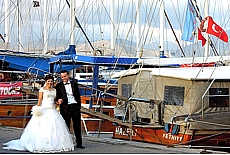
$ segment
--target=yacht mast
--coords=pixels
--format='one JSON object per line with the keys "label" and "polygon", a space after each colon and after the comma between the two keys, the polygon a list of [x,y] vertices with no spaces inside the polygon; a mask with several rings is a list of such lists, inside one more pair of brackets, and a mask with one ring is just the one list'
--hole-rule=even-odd
{"label": "yacht mast", "polygon": [[9,0],[5,0],[4,5],[5,3],[5,35],[4,33],[6,49],[9,49],[10,45],[9,31],[10,19],[10,15],[9,8],[10,4],[9,6],[10,1]]}
{"label": "yacht mast", "polygon": [[70,45],[76,45],[74,43],[75,29],[75,22],[76,24],[75,19],[75,0],[70,0],[70,34],[71,32],[70,37]]}
{"label": "yacht mast", "polygon": [[44,9],[43,7],[44,11],[44,21],[43,19],[44,25],[43,34],[44,36],[43,35],[44,39],[43,41],[44,45],[43,54],[45,54],[48,50],[48,42],[47,29],[48,31],[47,26],[47,0],[42,1],[44,2]]}
{"label": "yacht mast", "polygon": [[141,31],[140,28],[141,30],[140,17],[140,11],[141,1],[139,0],[137,0],[136,7],[137,12],[136,21],[137,30],[136,33],[137,31],[136,38],[136,45],[137,53],[136,57],[138,57],[139,58],[141,54],[140,51],[140,35]]}
{"label": "yacht mast", "polygon": [[114,0],[111,0],[110,15],[111,20],[110,24],[111,30],[111,47],[110,47],[113,52],[114,55],[115,53],[115,32],[116,34],[114,19]]}
{"label": "yacht mast", "polygon": [[159,0],[160,2],[160,43],[159,47],[160,51],[160,57],[164,57],[164,0]]}
{"label": "yacht mast", "polygon": [[[207,43],[205,45],[204,51],[205,49],[204,53],[204,56],[207,57],[208,57],[209,53],[209,49],[210,41],[209,36],[206,32],[205,35],[206,36],[204,36],[207,41]],[[204,13],[206,18],[208,16],[209,12],[209,0],[205,0],[205,4],[204,8],[205,12]]]}
{"label": "yacht mast", "polygon": [[21,52],[23,51],[22,44],[22,40],[21,31],[20,30],[22,25],[21,22],[20,18],[21,14],[20,16],[20,9],[21,11],[20,6],[20,0],[18,0],[17,3],[18,11],[17,9],[18,13],[17,16],[18,14],[18,51]]}

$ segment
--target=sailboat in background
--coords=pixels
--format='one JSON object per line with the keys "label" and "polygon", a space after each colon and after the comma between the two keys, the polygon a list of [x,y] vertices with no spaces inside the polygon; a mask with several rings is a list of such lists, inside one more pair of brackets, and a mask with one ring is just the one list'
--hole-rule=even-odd
{"label": "sailboat in background", "polygon": [[[201,63],[202,67],[191,66],[191,68],[181,68],[181,64],[187,64],[194,63],[195,56],[188,58],[178,58],[177,62],[161,64],[161,61],[175,61],[175,58],[166,58],[162,49],[161,54],[161,58],[153,58],[159,63],[153,64],[146,64],[145,61],[153,61],[153,59],[147,58],[141,63],[145,67],[139,66],[135,69],[130,69],[123,71],[114,77],[119,79],[118,84],[118,95],[110,95],[119,98],[114,113],[115,117],[120,119],[120,123],[117,119],[108,118],[102,115],[91,114],[96,116],[116,123],[114,131],[113,138],[134,140],[162,144],[170,146],[190,145],[204,147],[212,146],[222,147],[229,146],[229,125],[228,120],[222,122],[222,115],[229,116],[229,76],[228,74],[229,66],[225,66],[217,67],[216,62],[224,58],[224,61],[228,61],[228,57],[218,56],[210,57],[209,61],[205,61],[207,57],[201,57],[197,63]],[[107,61],[99,62],[96,63],[85,59],[84,62],[88,62],[99,65],[111,65],[106,57]],[[212,63],[213,66],[203,67],[203,63]],[[78,56],[74,60],[83,62]],[[87,111],[83,108],[82,113]],[[160,1],[162,7],[163,1]],[[93,57],[97,59],[102,57]],[[173,68],[177,64],[177,68]],[[157,68],[149,68],[151,67],[159,67]],[[118,64],[114,62],[111,64]]]}
{"label": "sailboat in background", "polygon": [[[153,1],[130,1],[118,0],[115,4],[113,0],[107,0],[102,2],[98,0],[88,1],[79,1],[76,5],[76,10],[75,15],[81,24],[75,23],[75,30],[74,43],[76,46],[76,53],[84,55],[104,55],[120,57],[123,56],[147,58],[154,57],[159,59],[159,51],[164,51],[164,55],[168,58],[177,57],[204,57],[203,49],[198,42],[194,42],[193,47],[190,46],[191,43],[180,39],[183,31],[183,23],[186,13],[187,1],[163,4],[164,1],[155,2]],[[57,2],[52,0],[48,2],[38,1],[31,2],[26,1],[20,2],[20,9],[15,3],[10,5],[1,21],[6,22],[11,17],[9,32],[6,31],[3,35],[5,42],[9,33],[11,40],[9,49],[13,51],[23,51],[34,53],[44,54],[49,52],[57,54],[61,51],[65,51],[70,43],[70,28],[69,12],[68,1],[61,1]],[[228,45],[220,42],[211,37],[222,52],[222,46],[224,51],[228,50]],[[17,26],[18,20],[11,15],[18,17],[17,12],[20,12],[21,20],[21,31],[17,32]],[[197,5],[204,11],[204,5],[202,0]],[[56,11],[55,14],[49,7],[50,5],[54,6]],[[81,29],[82,28],[89,38],[87,39]],[[219,10],[223,6],[219,4],[217,6]],[[7,29],[1,24],[1,30]],[[217,55],[226,55],[229,53],[220,53]],[[100,9],[94,9],[96,5]],[[22,35],[19,39],[18,33]],[[211,14],[215,21],[215,16]],[[21,50],[17,46],[21,45]],[[20,11],[13,12],[15,9]],[[159,12],[161,7],[163,11]],[[170,8],[178,8],[175,10]],[[216,23],[221,23],[224,19],[221,21]],[[15,42],[19,40],[19,43]],[[196,51],[194,56],[194,50]]]}
{"label": "sailboat in background", "polygon": [[[111,11],[111,19],[108,15],[107,5],[110,1],[89,1],[79,2],[76,8],[79,20],[83,21],[83,26],[87,33],[98,34],[99,37],[91,36],[89,38],[96,38],[92,44],[87,44],[76,45],[82,37],[82,33],[74,34],[75,30],[74,24],[76,24],[75,12],[71,12],[71,16],[70,20],[72,26],[68,34],[58,36],[65,28],[65,24],[70,22],[64,18],[63,27],[59,25],[58,33],[55,32],[57,43],[59,38],[64,38],[69,35],[70,41],[65,46],[61,46],[65,48],[50,59],[51,72],[56,73],[56,68],[51,69],[58,63],[61,70],[63,64],[72,64],[73,69],[77,65],[81,65],[85,64],[93,66],[93,74],[92,95],[97,96],[98,94],[109,95],[116,101],[115,118],[112,117],[108,118],[102,114],[96,116],[104,120],[106,117],[110,123],[116,122],[113,138],[117,138],[144,141],[168,145],[192,144],[193,145],[209,145],[228,146],[229,130],[228,120],[220,122],[221,114],[228,116],[229,101],[228,103],[229,91],[228,66],[217,67],[210,67],[210,65],[216,66],[217,62],[222,62],[226,65],[230,57],[226,56],[227,47],[224,43],[224,50],[217,56],[204,55],[202,47],[194,47],[199,44],[199,41],[189,47],[190,43],[177,40],[181,34],[181,28],[173,34],[177,41],[175,52],[169,49],[166,50],[164,44],[171,42],[164,38],[169,31],[164,25],[166,21],[162,20],[159,27],[157,20],[161,17],[165,16],[169,24],[170,30],[174,30],[170,19],[175,19],[174,13],[167,13],[167,8],[169,4],[173,5],[177,4],[177,11],[181,13],[181,8],[187,8],[187,2],[185,6],[175,3],[167,3],[166,9],[164,0],[158,1],[135,1],[118,0],[115,6],[113,0],[111,5],[119,11]],[[99,66],[124,66],[126,70],[113,76],[118,80],[118,95],[107,93],[107,87],[102,91],[97,90],[98,80],[98,74]],[[111,47],[105,47],[105,36],[110,29],[101,25],[102,21],[106,25],[106,18],[112,23],[107,24],[112,27],[112,34],[116,34],[116,39],[111,39]],[[144,6],[144,15],[141,19],[146,23],[139,32],[140,25],[140,13]],[[89,108],[96,107],[93,101],[94,98],[88,98],[86,103]],[[209,67],[194,67],[195,62],[201,64],[210,63]],[[60,0],[58,12],[62,12],[63,7]],[[70,1],[70,10],[73,10],[74,2]],[[189,64],[194,64],[189,68],[181,68],[181,65],[189,66]],[[131,18],[127,18],[123,13],[131,14]],[[113,18],[113,12],[117,13],[117,18]],[[90,13],[87,12],[90,7],[94,11]],[[177,54],[177,58],[173,58],[171,54]],[[102,19],[95,20],[96,17],[105,17]],[[100,111],[104,110],[102,101]],[[88,114],[84,107],[81,111]],[[66,46],[70,44],[69,49],[65,50]],[[56,13],[58,20],[61,15]],[[89,14],[94,15],[90,18],[87,18]],[[181,15],[175,16],[182,20]],[[83,51],[78,47],[84,46]],[[121,55],[132,56],[128,58]],[[185,46],[180,46],[181,41]],[[76,75],[73,70],[73,78]],[[125,3],[127,8],[124,12]],[[193,5],[198,12],[196,5]],[[95,110],[91,115],[96,114]],[[180,21],[175,23],[180,25]],[[134,37],[136,32],[138,37]],[[96,5],[99,9],[95,10]],[[136,43],[131,42],[135,39]],[[209,45],[207,40],[206,46]],[[128,23],[125,19],[129,19]],[[48,27],[52,28],[52,24]],[[94,31],[99,29],[102,31]],[[78,27],[82,24],[77,24]]]}
{"label": "sailboat in background", "polygon": [[[0,86],[1,92],[0,96],[1,100],[0,111],[0,126],[10,126],[23,128],[28,122],[31,116],[31,109],[33,105],[37,103],[37,90],[44,84],[43,75],[49,72],[49,66],[48,64],[50,56],[48,55],[42,55],[38,53],[29,51],[32,49],[36,49],[31,46],[28,46],[28,52],[23,41],[21,40],[27,40],[31,44],[33,44],[33,39],[29,37],[25,39],[25,34],[32,29],[27,29],[27,31],[22,31],[22,24],[27,22],[22,15],[22,9],[20,7],[23,2],[15,1],[9,1],[5,0],[0,2],[2,7],[1,12],[0,24],[1,28],[0,37],[1,35],[0,50],[0,61],[1,65],[0,69],[1,79]],[[12,15],[15,13],[15,16]]]}
{"label": "sailboat in background", "polygon": [[[39,28],[37,18],[41,10],[36,9],[40,6],[38,1],[29,2],[25,1],[2,1],[2,5],[5,10],[2,10],[1,23],[1,27],[5,22],[4,28],[1,29],[6,31],[2,36],[2,40],[0,48],[1,70],[0,69],[1,79],[0,86],[1,92],[0,97],[1,95],[0,126],[8,126],[24,128],[31,117],[31,107],[37,103],[38,90],[43,86],[44,82],[43,78],[45,74],[50,74],[49,59],[54,56],[55,53],[47,49],[47,33],[46,20],[47,12],[45,12],[44,22],[44,35],[41,40],[38,34],[38,30],[43,30]],[[73,66],[68,65],[66,66],[62,66],[62,69],[68,69]],[[43,48],[39,49],[41,41],[44,41]],[[29,4],[29,10],[25,9]],[[56,71],[60,71],[60,68],[56,68]],[[46,1],[44,1],[44,6],[46,6]],[[31,31],[33,35],[29,35]],[[13,16],[14,12],[16,16]],[[27,41],[27,46],[25,42],[25,41]]]}
{"label": "sailboat in background", "polygon": [[[128,58],[121,59],[113,57],[104,57],[100,59],[92,57],[85,57],[80,55],[76,55],[75,44],[75,28],[76,24],[80,29],[82,27],[75,16],[75,12],[74,7],[75,5],[73,0],[71,1],[66,1],[65,7],[70,8],[70,19],[67,23],[71,23],[69,32],[70,36],[69,41],[69,48],[60,52],[60,49],[58,49],[56,55],[48,55],[49,59],[48,59],[51,64],[49,68],[49,72],[42,70],[41,66],[36,67],[36,66],[27,65],[28,69],[27,71],[30,72],[34,70],[38,72],[42,72],[42,75],[51,73],[55,74],[61,70],[65,69],[65,67],[71,66],[72,71],[71,73],[74,79],[80,73],[76,73],[77,69],[84,64],[88,64],[91,63],[86,60],[90,59],[92,64],[95,58],[99,60],[104,59],[102,63],[110,63],[114,65],[114,61],[119,63],[120,60],[122,65],[129,65],[135,62],[138,59]],[[15,111],[15,105],[6,101],[6,104],[1,104],[1,118],[5,118],[1,120],[3,125],[20,127],[24,127],[28,121],[30,117],[30,112],[31,106],[36,102],[32,102],[30,105],[27,103],[19,103]],[[82,101],[86,106],[89,105],[89,99],[90,101],[90,108],[95,108],[93,105],[94,104],[98,104],[97,95],[96,91],[94,91],[95,88],[105,89],[109,92],[116,92],[116,83],[110,83],[104,80],[103,81],[103,85],[100,85],[98,78],[98,72],[96,72],[99,68],[95,64],[93,69],[94,71],[93,78],[94,76],[93,83],[95,84],[91,85],[94,89],[90,88],[86,88],[89,87],[89,81],[83,89],[81,86],[82,97]],[[20,48],[17,54],[15,52],[15,57],[17,58],[24,53],[31,57],[34,56],[38,59],[38,55],[41,56],[46,57],[46,53],[55,53],[47,49],[48,41],[46,37],[48,36],[46,29],[47,25],[46,13],[44,13],[44,29],[45,29],[43,38],[44,42],[44,45],[42,45],[42,50],[38,50],[38,52],[36,47],[34,47],[32,52],[21,52],[22,48]],[[109,111],[113,110],[113,107],[115,103],[116,99],[106,98],[103,95],[103,104],[109,103],[111,108],[110,107]],[[36,9],[40,6],[38,1],[33,1],[34,5],[29,7],[31,9]],[[4,57],[9,57],[9,50],[4,50],[3,52]],[[34,87],[37,89],[31,93],[36,94],[38,89],[43,85],[41,84]],[[33,25],[28,25],[32,30],[32,32],[36,34],[36,30]],[[109,88],[112,90],[107,90],[108,88],[104,86],[106,84],[111,84],[112,88]],[[106,122],[102,125],[102,129],[106,129]],[[78,58],[77,62],[80,62],[80,65],[75,65],[76,61],[75,58]],[[109,114],[106,110],[106,104],[102,111]],[[22,47],[23,41],[19,41],[20,47]],[[79,84],[82,84],[84,82],[79,79]],[[95,92],[93,94],[89,96],[89,92]],[[98,50],[96,50],[91,53],[97,52],[101,52]],[[95,129],[98,125],[92,125]],[[47,1],[42,4],[46,6]],[[56,15],[59,19],[60,14]],[[8,59],[4,59],[5,61],[9,61]],[[47,9],[45,6],[43,10]],[[64,22],[64,26],[61,29],[66,26]],[[48,26],[52,29],[54,27]],[[35,40],[31,40],[30,44],[32,42]],[[47,61],[43,63],[48,64]],[[35,80],[37,83],[37,76]],[[93,46],[90,47],[94,50]],[[112,123],[109,124],[113,127]],[[57,37],[55,41],[58,41]],[[109,81],[113,81],[110,78]],[[95,95],[93,99],[92,95]],[[102,97],[99,101],[99,103],[102,99]],[[59,3],[60,5],[64,3]],[[19,4],[17,6],[19,9]],[[19,38],[19,33],[17,37]],[[105,128],[103,126],[105,123]],[[60,11],[62,11],[63,7]],[[60,32],[56,32],[57,34]],[[56,61],[53,63],[52,61]],[[68,63],[70,64],[63,64]],[[91,81],[92,84],[92,78]],[[97,105],[96,106],[98,110]]]}
{"label": "sailboat in background", "polygon": [[[141,141],[176,147],[184,147],[214,149],[220,149],[229,148],[230,145],[229,140],[230,136],[229,134],[230,128],[229,119],[229,108],[230,104],[229,99],[230,94],[229,91],[229,68],[229,56],[212,56],[206,55],[202,58],[193,57],[178,58],[146,59],[140,60],[141,63],[155,66],[155,68],[140,68],[127,70],[114,75],[113,77],[119,78],[118,85],[118,95],[127,97],[124,99],[120,99],[115,109],[115,117],[119,118],[130,125],[117,125],[114,131],[113,138]],[[210,27],[213,32],[205,31],[210,34],[215,33],[217,37],[227,42],[228,38],[223,29],[213,22],[210,16],[207,16],[208,22],[207,31]],[[188,41],[192,41],[194,37],[191,30],[186,36]],[[192,1],[188,0],[188,10],[193,11],[190,6]],[[192,26],[194,26],[194,20],[191,20]],[[222,65],[218,66],[218,62],[222,62]],[[209,47],[209,38],[206,39]]]}
{"label": "sailboat in background", "polygon": [[[209,9],[206,9],[205,16],[207,16],[203,19],[202,17],[196,1],[188,0],[187,3],[187,7],[185,20],[182,33],[181,40],[183,40],[192,43],[196,40],[201,40],[202,42],[202,46],[206,45],[205,46],[204,50],[204,54],[202,57],[196,56],[195,57],[196,51],[194,48],[194,55],[192,56],[187,56],[181,46],[179,46],[181,50],[183,55],[181,56],[184,58],[179,58],[161,59],[161,60],[153,58],[146,59],[141,57],[138,61],[139,63],[151,65],[156,66],[168,66],[168,65],[176,67],[206,67],[218,65],[228,65],[230,60],[228,55],[223,55],[224,53],[219,54],[214,44],[209,35],[210,34],[211,34],[221,39],[225,42],[228,42],[228,34],[218,25],[213,21],[211,16],[208,16],[208,12],[207,10]],[[214,57],[209,51],[209,46],[211,47],[214,54]],[[206,3],[205,4],[206,8],[208,8],[210,4]],[[164,13],[167,18],[166,18],[169,22],[169,19],[165,11]],[[206,32],[204,37],[203,38],[202,32]],[[165,6],[164,5],[164,2],[163,1],[161,7]],[[161,38],[164,38],[164,35],[162,33]],[[204,26],[204,22],[205,24],[205,29]],[[177,41],[179,40],[176,37]],[[199,20],[200,22],[196,21]]]}

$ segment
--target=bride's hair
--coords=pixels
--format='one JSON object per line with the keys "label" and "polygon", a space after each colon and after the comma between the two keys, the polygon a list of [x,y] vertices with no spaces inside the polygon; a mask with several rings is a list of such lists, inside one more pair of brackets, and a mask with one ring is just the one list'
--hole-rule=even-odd
{"label": "bride's hair", "polygon": [[54,79],[52,75],[48,74],[49,75],[46,75],[44,79],[45,81],[44,85],[42,86],[45,87],[46,85],[46,81],[50,79],[52,79],[54,82]]}
{"label": "bride's hair", "polygon": [[44,80],[46,81],[50,79],[52,79],[54,82],[54,79],[52,75],[49,74],[45,76]]}

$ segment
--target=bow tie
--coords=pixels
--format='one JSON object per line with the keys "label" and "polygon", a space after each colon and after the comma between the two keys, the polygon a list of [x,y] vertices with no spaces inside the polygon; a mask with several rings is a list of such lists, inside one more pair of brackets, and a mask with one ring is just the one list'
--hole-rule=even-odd
{"label": "bow tie", "polygon": [[68,82],[66,83],[63,84],[66,85],[71,84]]}

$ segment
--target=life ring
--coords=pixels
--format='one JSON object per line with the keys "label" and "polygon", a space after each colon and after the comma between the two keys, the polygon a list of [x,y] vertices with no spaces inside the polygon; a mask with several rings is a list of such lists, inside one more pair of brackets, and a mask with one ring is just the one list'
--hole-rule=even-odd
{"label": "life ring", "polygon": [[0,79],[4,80],[4,74],[2,73],[0,73]]}
{"label": "life ring", "polygon": [[205,17],[202,21],[201,19],[200,29],[202,32],[206,32],[206,29],[204,29],[204,25],[205,21],[209,18],[207,17]]}

